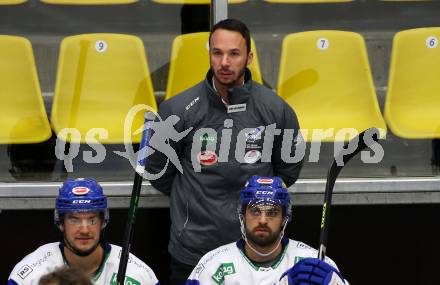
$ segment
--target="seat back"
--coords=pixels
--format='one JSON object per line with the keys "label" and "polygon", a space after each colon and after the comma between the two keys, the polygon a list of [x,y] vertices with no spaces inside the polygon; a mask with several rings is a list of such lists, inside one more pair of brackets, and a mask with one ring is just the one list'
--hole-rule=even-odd
{"label": "seat back", "polygon": [[7,144],[37,143],[47,140],[51,135],[51,131],[42,97],[31,44],[27,39],[21,37],[13,36],[0,35],[0,139],[0,143]]}
{"label": "seat back", "polygon": [[[372,127],[382,128],[381,135],[385,135],[386,127],[380,111],[370,70],[365,44],[361,35],[351,32],[323,30],[297,33],[286,36],[283,41],[278,84],[278,92],[296,112],[302,129],[303,134],[307,141],[317,140],[328,141],[341,141],[349,139],[357,133]],[[333,133],[323,138],[312,137],[313,129],[333,129]],[[349,129],[353,129],[353,134],[340,137]]]}
{"label": "seat back", "polygon": [[125,4],[129,4],[138,2],[140,0],[41,0],[39,1],[43,2],[47,4],[62,5],[108,5]]}
{"label": "seat back", "polygon": [[27,2],[27,0],[0,0],[0,5],[12,5],[21,4]]}
{"label": "seat back", "polygon": [[382,0],[380,1],[387,2],[419,2],[423,1],[427,2],[432,1],[436,1],[434,0]]}
{"label": "seat back", "polygon": [[[125,120],[134,120],[130,124],[134,131],[143,125],[143,113],[139,112],[133,117],[126,117],[132,107],[139,104],[147,104],[152,110],[157,110],[156,104],[144,47],[142,40],[135,36],[116,34],[83,34],[64,38],[61,44],[59,58],[55,91],[51,117],[52,125],[59,138],[68,141],[84,143],[86,134],[93,128],[103,128],[108,131],[108,137],[98,139],[103,143],[121,143],[129,141],[140,142],[141,134],[124,135],[124,131],[129,131],[125,125]],[[59,132],[65,128],[76,128],[82,136],[80,140],[67,136]]]}
{"label": "seat back", "polygon": [[[210,0],[154,0],[152,1],[157,3],[164,4],[176,4],[180,5],[187,4],[195,4],[197,5],[204,4],[208,5],[212,3],[211,2]],[[238,4],[246,2],[248,0],[228,0],[228,4]]]}
{"label": "seat back", "polygon": [[440,70],[440,48],[439,44],[440,34],[440,27],[434,28],[421,28],[402,31],[395,35],[393,42],[387,95],[385,105],[385,118],[391,130],[397,135],[404,138],[440,138],[440,82],[439,78]]}
{"label": "seat back", "polygon": [[352,2],[355,0],[264,0],[265,2],[274,3],[293,3],[297,4],[310,3],[337,3],[348,2]]}
{"label": "seat back", "polygon": [[[172,45],[170,65],[165,99],[168,99],[177,94],[187,89],[201,81],[205,78],[206,74],[210,67],[209,52],[209,45],[208,41],[209,37],[209,32],[198,32],[200,33],[195,33],[180,35],[175,38]],[[257,82],[262,83],[261,73],[259,66],[258,57],[256,51],[255,43],[251,38],[251,49],[254,55],[253,61],[248,67],[251,71],[253,79]]]}

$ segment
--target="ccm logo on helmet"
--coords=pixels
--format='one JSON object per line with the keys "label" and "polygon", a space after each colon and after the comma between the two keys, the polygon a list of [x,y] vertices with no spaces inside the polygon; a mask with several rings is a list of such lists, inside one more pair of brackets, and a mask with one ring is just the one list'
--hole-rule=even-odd
{"label": "ccm logo on helmet", "polygon": [[273,191],[256,191],[256,195],[272,195],[273,193]]}
{"label": "ccm logo on helmet", "polygon": [[91,200],[73,200],[72,203],[75,204],[90,204],[91,202]]}
{"label": "ccm logo on helmet", "polygon": [[259,178],[258,180],[257,178],[257,183],[264,184],[271,184],[273,183],[273,179],[265,178]]}
{"label": "ccm logo on helmet", "polygon": [[85,194],[89,193],[90,189],[86,187],[75,187],[72,189],[72,193],[74,193],[76,195],[87,195]]}

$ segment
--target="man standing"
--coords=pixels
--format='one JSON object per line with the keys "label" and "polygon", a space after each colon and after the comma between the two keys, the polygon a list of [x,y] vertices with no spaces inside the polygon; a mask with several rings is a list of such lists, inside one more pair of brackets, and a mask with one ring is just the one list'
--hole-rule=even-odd
{"label": "man standing", "polygon": [[240,193],[238,213],[241,226],[242,238],[235,242],[220,247],[205,254],[194,269],[186,285],[215,285],[220,284],[225,285],[232,284],[236,285],[245,284],[274,285],[280,280],[280,284],[291,284],[342,285],[346,284],[333,261],[327,258],[325,262],[316,259],[317,251],[304,243],[284,237],[284,230],[291,216],[291,206],[289,193],[279,177],[269,177],[253,176]]}
{"label": "man standing", "polygon": [[[205,253],[223,244],[236,240],[240,235],[234,207],[240,188],[252,174],[267,175],[278,175],[290,186],[297,180],[302,164],[302,158],[295,156],[296,145],[302,141],[298,133],[299,125],[294,111],[273,91],[253,81],[247,67],[252,61],[250,33],[246,25],[237,20],[226,19],[213,26],[209,39],[210,69],[202,82],[161,104],[159,110],[159,115],[162,122],[171,116],[175,116],[179,119],[174,126],[178,133],[191,130],[184,138],[178,141],[168,140],[170,145],[179,158],[182,171],[178,170],[169,157],[176,157],[156,150],[148,160],[146,168],[151,175],[161,173],[160,178],[150,180],[151,184],[160,191],[170,196],[170,209],[171,223],[169,250],[171,257],[171,285],[183,284],[198,261]],[[190,65],[187,72],[191,72]]]}
{"label": "man standing", "polygon": [[[121,247],[105,242],[103,238],[102,231],[109,222],[109,215],[106,198],[100,185],[94,179],[77,179],[65,181],[59,190],[59,195],[56,200],[54,216],[55,223],[59,228],[63,235],[62,241],[43,245],[27,256],[15,266],[8,279],[8,285],[36,285],[41,277],[64,266],[74,267],[90,277],[93,283],[99,285],[111,285],[116,284],[116,278],[120,259]],[[150,285],[159,284],[154,272],[142,261],[134,255],[130,255],[127,267],[125,284]]]}

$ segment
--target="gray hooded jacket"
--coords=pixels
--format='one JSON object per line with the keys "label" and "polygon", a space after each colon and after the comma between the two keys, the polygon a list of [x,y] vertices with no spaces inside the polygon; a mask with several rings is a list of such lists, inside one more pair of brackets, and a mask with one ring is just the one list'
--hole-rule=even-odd
{"label": "gray hooded jacket", "polygon": [[[244,85],[229,89],[230,104],[226,107],[212,85],[212,72],[209,71],[204,81],[164,102],[160,105],[159,112],[162,121],[172,115],[176,115],[174,129],[182,134],[186,129],[189,133],[178,141],[168,140],[169,145],[176,153],[172,155],[157,151],[147,159],[147,172],[157,173],[167,168],[160,178],[150,181],[154,187],[170,197],[171,228],[170,233],[169,252],[174,258],[183,263],[194,266],[205,253],[221,245],[237,240],[241,236],[237,211],[239,192],[251,175],[278,176],[289,186],[297,180],[302,164],[302,159],[296,159],[292,162],[295,152],[295,144],[303,140],[298,136],[299,125],[296,115],[283,99],[269,89],[251,80],[250,71],[246,70]],[[183,170],[182,174],[172,162],[172,158],[177,156]],[[286,151],[291,160],[286,159]],[[276,128],[280,133],[271,130]]]}

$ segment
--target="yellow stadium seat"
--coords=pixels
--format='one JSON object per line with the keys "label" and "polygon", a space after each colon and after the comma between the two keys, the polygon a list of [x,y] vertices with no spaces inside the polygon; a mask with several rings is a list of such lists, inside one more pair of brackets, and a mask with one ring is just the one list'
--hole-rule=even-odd
{"label": "yellow stadium seat", "polygon": [[402,31],[396,34],[393,41],[387,96],[385,106],[385,118],[390,129],[397,135],[404,138],[440,138],[440,82],[439,78],[440,70],[440,48],[439,44],[440,34],[440,28],[421,28]]}
{"label": "yellow stadium seat", "polygon": [[[209,37],[209,32],[200,32],[198,33],[185,34],[176,37],[173,42],[172,47],[170,65],[165,99],[168,99],[201,81],[205,78],[206,74],[210,67],[209,54],[209,45],[208,41]],[[262,83],[262,78],[260,70],[255,46],[255,42],[251,39],[251,49],[254,55],[253,61],[249,67],[252,74],[253,80]]]}
{"label": "yellow stadium seat", "polygon": [[45,109],[42,97],[31,44],[27,39],[21,37],[0,35],[0,139],[0,144],[14,144],[35,143],[42,142],[50,138],[51,134],[50,126]]}
{"label": "yellow stadium seat", "polygon": [[10,5],[21,4],[27,2],[27,0],[0,0],[0,5]]}
{"label": "yellow stadium seat", "polygon": [[264,0],[265,2],[276,3],[293,3],[297,4],[318,3],[337,3],[348,2],[352,2],[355,0]]}
{"label": "yellow stadium seat", "polygon": [[[205,4],[211,4],[211,0],[154,0],[152,1],[157,3],[164,4],[177,4],[181,5],[186,4],[198,4],[196,5]],[[228,0],[228,3],[231,4],[237,4],[246,2],[248,0]]]}
{"label": "yellow stadium seat", "polygon": [[[307,141],[344,141],[354,136],[357,132],[361,132],[371,127],[381,128],[381,137],[385,136],[386,126],[380,111],[370,70],[365,44],[361,35],[351,32],[322,30],[297,33],[288,35],[283,39],[278,85],[278,92],[296,112],[299,120],[303,135]],[[312,137],[313,132],[317,133],[319,129],[331,131],[323,138]],[[353,133],[344,138],[340,135],[351,129]]]}
{"label": "yellow stadium seat", "polygon": [[380,0],[383,2],[423,2],[421,1],[425,2],[434,1],[432,0]]}
{"label": "yellow stadium seat", "polygon": [[43,2],[47,4],[64,5],[110,5],[125,4],[129,4],[138,2],[140,0],[41,0],[39,1]]}
{"label": "yellow stadium seat", "polygon": [[[102,143],[114,143],[139,142],[142,134],[133,134],[143,123],[143,112],[138,112],[134,118],[131,135],[124,135],[124,127],[126,116],[133,106],[140,104],[146,104],[156,111],[157,108],[143,43],[141,39],[135,36],[115,34],[83,34],[64,38],[61,44],[54,99],[52,109],[51,119],[52,125],[58,137],[65,141],[84,143],[86,135],[92,128],[102,128],[108,131],[108,137],[101,137],[97,140]],[[81,136],[80,140],[61,131],[66,128],[74,128],[78,130]]]}

